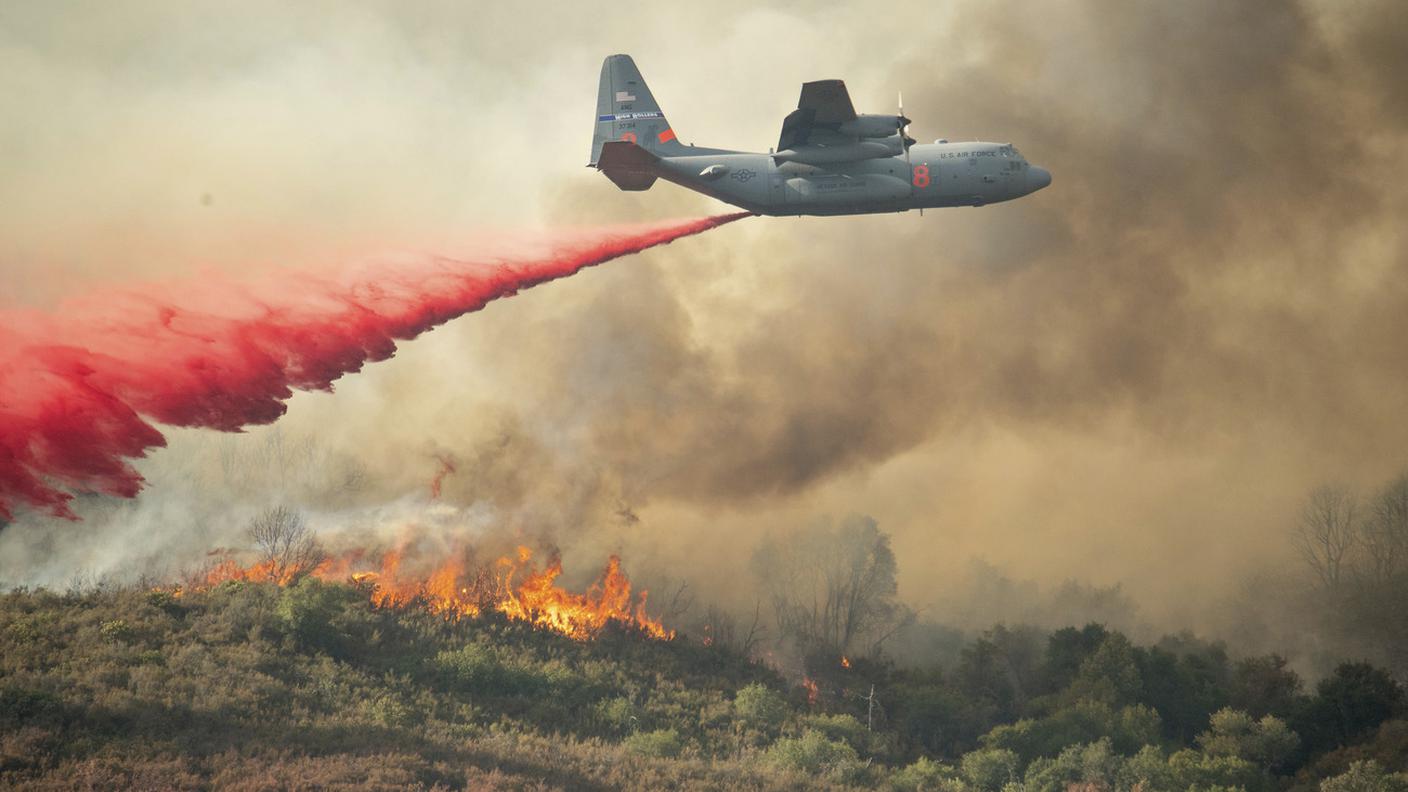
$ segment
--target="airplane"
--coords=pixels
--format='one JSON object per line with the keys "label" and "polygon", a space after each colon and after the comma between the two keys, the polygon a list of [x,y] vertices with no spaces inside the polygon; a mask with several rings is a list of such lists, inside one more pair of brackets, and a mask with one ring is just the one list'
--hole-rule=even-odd
{"label": "airplane", "polygon": [[684,145],[677,137],[629,54],[607,56],[601,71],[590,166],[597,168],[623,191],[643,191],[660,178],[760,215],[782,216],[867,214],[961,206],[981,206],[1026,196],[1051,184],[1051,172],[1029,163],[1010,143],[937,141],[920,145],[906,134],[911,119],[904,117],[901,97],[898,115],[857,114],[842,80],[804,82],[797,109],[785,117],[778,146],[765,154]]}

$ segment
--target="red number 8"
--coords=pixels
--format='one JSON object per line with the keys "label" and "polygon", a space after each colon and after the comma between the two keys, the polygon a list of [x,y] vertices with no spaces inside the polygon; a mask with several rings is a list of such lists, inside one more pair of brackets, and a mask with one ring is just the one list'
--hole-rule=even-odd
{"label": "red number 8", "polygon": [[912,182],[915,187],[920,188],[927,188],[930,184],[929,166],[921,164],[913,167],[913,173]]}
{"label": "red number 8", "polygon": [[621,135],[621,140],[632,143],[637,143],[637,137],[634,132],[626,132]]}

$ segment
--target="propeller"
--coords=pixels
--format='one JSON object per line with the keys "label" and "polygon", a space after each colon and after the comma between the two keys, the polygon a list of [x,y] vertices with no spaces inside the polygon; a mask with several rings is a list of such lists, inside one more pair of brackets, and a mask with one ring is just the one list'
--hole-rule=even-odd
{"label": "propeller", "polygon": [[[900,137],[901,146],[904,151],[907,169],[909,173],[910,191],[912,197],[915,190],[910,148],[916,141],[908,137],[907,130],[911,121],[904,114],[902,92],[897,92],[898,116],[900,127],[898,132]],[[919,209],[919,215],[923,217],[923,208],[922,205]]]}
{"label": "propeller", "polygon": [[907,169],[910,173],[911,195],[914,189],[913,185],[912,168],[912,164],[910,154],[910,140],[907,135],[907,130],[910,120],[904,115],[903,106],[902,92],[897,92],[898,106],[898,119],[900,126],[898,133],[900,137],[901,146],[905,155]]}
{"label": "propeller", "polygon": [[899,126],[898,131],[901,137],[902,143],[906,149],[917,141],[908,137],[907,132],[908,125],[913,121],[904,115],[903,106],[902,92],[898,94],[898,114],[897,119]]}

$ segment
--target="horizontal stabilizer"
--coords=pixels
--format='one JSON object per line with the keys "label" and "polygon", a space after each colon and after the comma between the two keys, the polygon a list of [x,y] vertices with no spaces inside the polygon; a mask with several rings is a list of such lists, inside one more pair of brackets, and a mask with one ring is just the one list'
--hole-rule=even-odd
{"label": "horizontal stabilizer", "polygon": [[659,158],[638,145],[627,141],[612,141],[604,144],[596,166],[603,171],[610,170],[646,173],[651,171]]}
{"label": "horizontal stabilizer", "polygon": [[605,175],[623,191],[641,191],[648,190],[658,178],[654,174],[614,170],[604,170]]}
{"label": "horizontal stabilizer", "polygon": [[596,166],[614,183],[621,189],[627,191],[641,191],[649,189],[658,178],[652,170],[660,158],[634,143],[623,141],[611,141],[604,143]]}

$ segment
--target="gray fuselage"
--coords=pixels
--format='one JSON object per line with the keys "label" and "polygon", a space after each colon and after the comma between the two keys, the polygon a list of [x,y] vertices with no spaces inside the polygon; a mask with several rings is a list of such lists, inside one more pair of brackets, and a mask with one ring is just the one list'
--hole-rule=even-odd
{"label": "gray fuselage", "polygon": [[910,146],[908,163],[904,154],[839,163],[814,165],[797,162],[777,162],[775,155],[688,148],[685,155],[661,157],[651,171],[664,179],[760,215],[789,216],[901,212],[913,209],[984,205],[1022,197],[1051,184],[1047,170],[1031,165],[1011,145],[985,142],[938,142]]}

